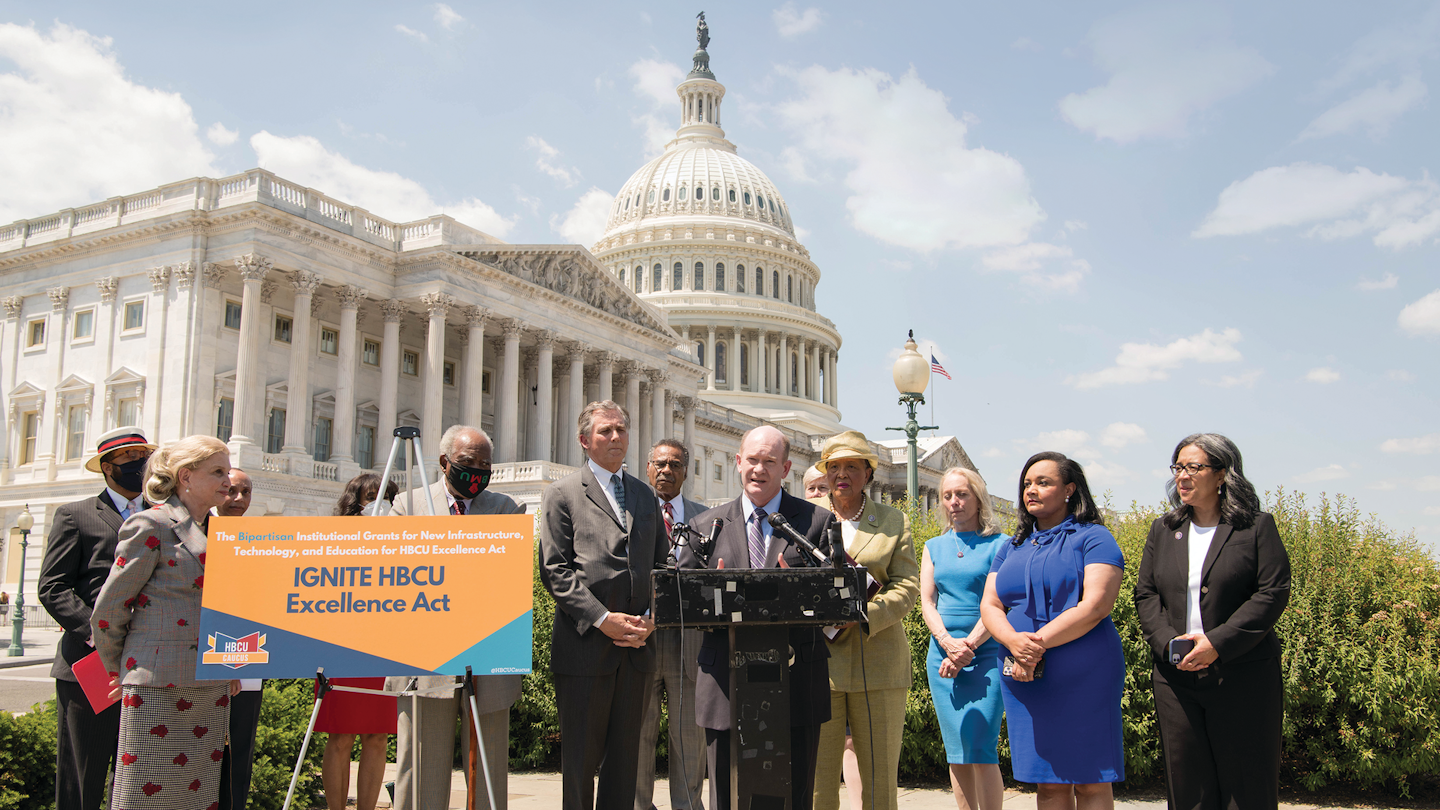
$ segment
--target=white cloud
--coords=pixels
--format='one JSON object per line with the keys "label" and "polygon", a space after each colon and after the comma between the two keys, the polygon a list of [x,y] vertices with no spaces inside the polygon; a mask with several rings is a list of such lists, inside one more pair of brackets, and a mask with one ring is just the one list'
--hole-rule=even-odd
{"label": "white cloud", "polygon": [[1397,485],[1390,481],[1378,481],[1365,486],[1366,490],[1383,491],[1392,491],[1397,489]]}
{"label": "white cloud", "polygon": [[1391,453],[1426,455],[1433,453],[1440,453],[1440,433],[1433,433],[1427,435],[1413,438],[1393,439],[1386,440],[1380,447],[1382,452]]}
{"label": "white cloud", "polygon": [[429,39],[425,33],[412,29],[402,24],[397,24],[394,29],[400,33],[418,40],[423,43],[428,43]]}
{"label": "white cloud", "polygon": [[455,11],[448,5],[442,3],[434,5],[434,19],[437,24],[446,29],[452,31],[456,30],[464,23],[465,18]]}
{"label": "white cloud", "polygon": [[1328,384],[1336,382],[1342,378],[1339,372],[1327,367],[1318,367],[1312,369],[1306,373],[1305,378],[1307,381],[1321,384]]}
{"label": "white cloud", "polygon": [[42,33],[34,27],[0,23],[0,64],[11,63],[13,68],[0,74],[0,180],[0,223],[45,215],[58,210],[148,189],[183,177],[217,175],[213,155],[203,143],[192,111],[181,95],[136,84],[127,78],[111,47],[111,41],[59,23]]}
{"label": "white cloud", "polygon": [[[1025,281],[1052,291],[1074,292],[1090,269],[1090,264],[1086,260],[1074,258],[1072,249],[1066,246],[1032,242],[993,251],[983,256],[981,262],[987,269],[1020,273]],[[1055,268],[1042,273],[1047,267]]]}
{"label": "white cloud", "polygon": [[604,233],[610,210],[614,203],[614,195],[593,186],[580,197],[570,211],[562,218],[558,215],[551,215],[550,227],[570,242],[588,247],[594,244]]}
{"label": "white cloud", "polygon": [[1090,436],[1086,431],[1071,429],[1043,432],[1030,439],[1016,439],[1015,443],[1017,447],[1027,452],[1057,451],[1074,458],[1090,458],[1098,455],[1090,444]]}
{"label": "white cloud", "polygon": [[1191,117],[1272,73],[1274,69],[1256,50],[1238,45],[1230,34],[1227,20],[1219,12],[1198,6],[1162,5],[1129,12],[1094,25],[1088,35],[1097,65],[1111,74],[1107,84],[1064,97],[1059,104],[1063,117],[1078,129],[1125,144],[1147,137],[1180,137],[1185,135]]}
{"label": "white cloud", "polygon": [[1412,335],[1440,334],[1440,288],[1406,306],[1400,313],[1397,320],[1400,327],[1406,332]]}
{"label": "white cloud", "polygon": [[1319,85],[1322,92],[1331,92],[1360,78],[1397,65],[1404,71],[1414,71],[1440,49],[1440,6],[1433,5],[1418,19],[1408,19],[1390,26],[1377,29],[1360,38],[1348,51],[1337,73]]}
{"label": "white cloud", "polygon": [[1350,473],[1337,463],[1334,463],[1294,476],[1293,480],[1297,483],[1306,484],[1337,480],[1349,477]]}
{"label": "white cloud", "polygon": [[796,84],[801,95],[777,106],[775,111],[797,140],[789,156],[795,169],[807,175],[806,161],[830,162],[844,167],[844,183],[851,193],[846,202],[852,224],[861,232],[888,243],[920,251],[948,248],[1019,246],[1046,216],[1031,194],[1023,166],[1014,158],[988,149],[966,147],[967,125],[950,112],[945,95],[925,85],[913,68],[897,79],[876,69],[831,71],[814,65],[800,72],[784,71]]}
{"label": "white cloud", "polygon": [[803,12],[798,10],[793,2],[788,2],[773,11],[772,18],[778,32],[782,37],[791,38],[818,28],[822,21],[822,14],[820,10],[814,7],[806,8]]}
{"label": "white cloud", "polygon": [[1263,375],[1263,369],[1250,369],[1238,375],[1223,375],[1214,385],[1223,388],[1233,388],[1238,387],[1253,388],[1255,384]]}
{"label": "white cloud", "polygon": [[1002,458],[1006,453],[997,447],[990,447],[982,453],[982,456],[988,458]]}
{"label": "white cloud", "polygon": [[1066,220],[1063,224],[1063,228],[1066,233],[1072,233],[1088,229],[1088,223],[1077,220]]}
{"label": "white cloud", "polygon": [[1327,165],[1297,163],[1260,170],[1243,180],[1235,181],[1220,193],[1217,205],[1193,233],[1194,237],[1227,236],[1257,233],[1274,228],[1329,223],[1329,227],[1315,227],[1308,235],[1335,238],[1377,229],[1377,244],[1391,229],[1410,221],[1404,215],[1415,213],[1428,198],[1433,207],[1436,188],[1428,180],[1418,183],[1359,167],[1347,174]]}
{"label": "white cloud", "polygon": [[291,181],[314,188],[339,200],[365,208],[379,216],[401,222],[420,219],[437,214],[443,214],[502,239],[514,226],[517,218],[505,218],[488,205],[474,197],[447,206],[439,204],[420,183],[393,172],[378,171],[357,165],[341,155],[326,149],[318,139],[310,136],[279,137],[264,130],[251,137],[250,144],[257,156],[259,166],[274,172]]}
{"label": "white cloud", "polygon": [[1099,388],[1110,385],[1131,384],[1168,379],[1169,372],[1188,362],[1212,363],[1241,361],[1242,357],[1234,345],[1242,339],[1239,330],[1232,327],[1218,333],[1208,329],[1194,336],[1178,339],[1163,346],[1152,344],[1124,343],[1113,366],[1098,371],[1068,377],[1066,383],[1081,389]]}
{"label": "white cloud", "polygon": [[238,131],[227,129],[221,122],[215,122],[206,131],[206,138],[218,146],[227,146],[232,144],[237,140],[239,135]]}
{"label": "white cloud", "polygon": [[1414,488],[1419,491],[1440,491],[1440,475],[1430,475],[1417,479],[1414,483]]}
{"label": "white cloud", "polygon": [[1139,425],[1132,423],[1115,422],[1104,428],[1101,432],[1099,441],[1102,446],[1113,449],[1120,449],[1128,445],[1148,442],[1148,437],[1145,430]]}
{"label": "white cloud", "polygon": [[631,65],[627,71],[634,81],[634,91],[649,101],[649,110],[637,116],[635,120],[645,132],[646,157],[654,157],[662,153],[666,144],[673,139],[679,118],[675,114],[678,101],[675,88],[684,79],[685,71],[674,63],[651,59],[641,59]]}
{"label": "white cloud", "polygon": [[1420,105],[1426,99],[1427,87],[1418,75],[1409,75],[1392,86],[1390,82],[1383,81],[1336,105],[1320,115],[1301,132],[1299,140],[1323,137],[1362,129],[1377,138],[1385,134],[1393,121],[1406,112]]}
{"label": "white cloud", "polygon": [[534,150],[538,153],[536,165],[540,171],[558,180],[567,187],[572,187],[577,184],[580,174],[578,168],[572,167],[568,168],[557,165],[560,152],[538,136],[528,136],[526,143],[527,147]]}
{"label": "white cloud", "polygon": [[1422,513],[1428,516],[1440,516],[1440,505],[1423,508]]}
{"label": "white cloud", "polygon": [[1363,276],[1356,284],[1356,288],[1362,291],[1373,291],[1393,289],[1398,285],[1398,277],[1392,273],[1386,272],[1379,280],[1373,280]]}
{"label": "white cloud", "polygon": [[1416,376],[1407,370],[1399,369],[1393,369],[1386,372],[1385,376],[1387,380],[1404,383],[1415,382]]}

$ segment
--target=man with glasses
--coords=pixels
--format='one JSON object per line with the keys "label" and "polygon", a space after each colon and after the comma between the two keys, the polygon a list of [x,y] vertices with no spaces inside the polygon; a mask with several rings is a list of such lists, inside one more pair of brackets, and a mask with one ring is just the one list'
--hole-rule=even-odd
{"label": "man with glasses", "polygon": [[[701,791],[705,774],[705,736],[695,721],[694,705],[698,653],[702,632],[687,629],[682,637],[680,628],[661,628],[653,632],[649,643],[655,647],[657,670],[652,681],[650,699],[641,730],[635,810],[654,810],[653,796],[661,694],[668,693],[669,727],[669,772],[670,806],[676,810],[703,810]],[[682,493],[690,462],[689,450],[678,440],[666,438],[653,445],[647,465],[647,475],[659,501],[666,532],[673,547],[677,539],[675,528],[704,511],[703,505],[684,497]]]}
{"label": "man with glasses", "polygon": [[57,507],[51,526],[38,587],[39,601],[64,629],[50,675],[56,679],[57,740],[56,810],[98,810],[101,806],[108,771],[113,770],[119,730],[120,706],[118,702],[96,715],[70,667],[95,650],[91,637],[91,614],[99,592],[111,571],[121,524],[133,514],[149,506],[143,499],[144,467],[155,448],[137,427],[121,427],[100,436],[96,454],[84,464],[86,470],[103,475],[106,487],[98,495]]}

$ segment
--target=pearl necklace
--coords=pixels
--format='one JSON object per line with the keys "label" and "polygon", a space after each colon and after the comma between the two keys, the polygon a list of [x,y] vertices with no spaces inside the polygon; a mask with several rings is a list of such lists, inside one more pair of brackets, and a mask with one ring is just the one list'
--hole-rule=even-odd
{"label": "pearl necklace", "polygon": [[867,504],[868,497],[862,490],[862,501],[859,510],[855,513],[854,517],[847,518],[841,514],[834,502],[833,493],[828,496],[832,511],[844,521],[857,522],[864,511]]}

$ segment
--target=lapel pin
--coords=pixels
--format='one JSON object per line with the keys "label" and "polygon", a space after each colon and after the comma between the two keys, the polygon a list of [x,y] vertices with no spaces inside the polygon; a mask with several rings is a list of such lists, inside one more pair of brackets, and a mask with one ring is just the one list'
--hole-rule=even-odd
{"label": "lapel pin", "polygon": [[1183,533],[1177,531],[1174,536],[1175,540],[1179,540],[1183,539]]}
{"label": "lapel pin", "polygon": [[871,524],[875,524],[876,520],[876,518],[874,515],[870,515],[868,521]]}

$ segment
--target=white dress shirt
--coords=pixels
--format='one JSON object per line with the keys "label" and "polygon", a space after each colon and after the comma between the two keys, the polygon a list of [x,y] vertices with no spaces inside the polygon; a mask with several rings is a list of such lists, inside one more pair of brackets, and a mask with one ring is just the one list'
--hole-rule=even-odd
{"label": "white dress shirt", "polygon": [[1188,584],[1186,622],[1186,634],[1203,634],[1204,630],[1200,608],[1200,598],[1202,582],[1203,566],[1217,527],[1200,527],[1195,525],[1192,520],[1188,537]]}
{"label": "white dress shirt", "polygon": [[[618,502],[615,498],[612,479],[621,475],[623,470],[612,473],[600,466],[592,459],[587,458],[587,463],[601,485],[603,491],[615,514],[620,520],[622,524],[626,524],[626,517],[621,512]],[[623,477],[620,483],[623,487]]]}
{"label": "white dress shirt", "polygon": [[[128,500],[122,495],[107,486],[106,491],[110,499],[124,519],[144,509],[144,505],[143,494],[139,494],[132,500]],[[127,509],[130,509],[129,515],[125,514]]]}
{"label": "white dress shirt", "polygon": [[[783,493],[783,489],[770,500],[761,506],[765,511],[767,518],[760,523],[765,544],[766,559],[768,560],[768,554],[771,542],[773,531],[768,521],[768,516],[778,513],[779,506]],[[748,530],[751,518],[755,511],[756,507],[747,496],[742,496],[741,501],[748,547]]]}

